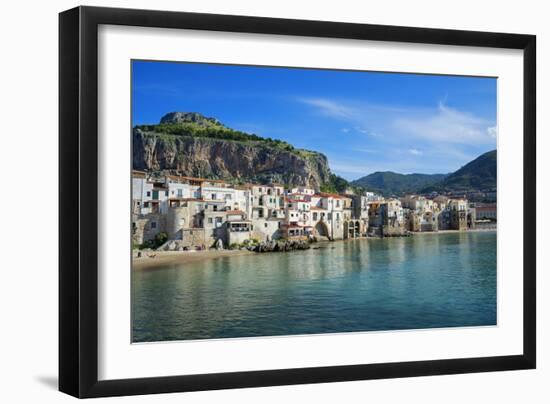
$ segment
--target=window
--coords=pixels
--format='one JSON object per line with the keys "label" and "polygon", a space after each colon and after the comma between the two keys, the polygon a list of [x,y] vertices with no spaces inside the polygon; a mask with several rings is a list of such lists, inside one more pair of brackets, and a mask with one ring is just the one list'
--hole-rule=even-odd
{"label": "window", "polygon": [[151,196],[151,192],[149,191],[147,191],[146,194],[147,197],[150,197]]}
{"label": "window", "polygon": [[336,207],[340,207],[340,202],[338,199],[336,202]]}
{"label": "window", "polygon": [[327,217],[329,221],[330,220],[332,219],[332,214],[330,213],[329,212]]}
{"label": "window", "polygon": [[181,198],[182,196],[183,198],[183,191],[182,189],[178,189],[177,192],[177,197]]}
{"label": "window", "polygon": [[157,223],[154,221],[152,221],[151,224],[151,229],[156,229],[157,227]]}
{"label": "window", "polygon": [[225,194],[225,198],[226,200],[230,200],[232,199],[232,195],[230,194]]}
{"label": "window", "polygon": [[211,194],[211,199],[214,200],[216,199],[216,194],[214,193]]}
{"label": "window", "polygon": [[264,227],[267,228],[268,227],[268,223],[264,223]]}
{"label": "window", "polygon": [[208,218],[208,223],[211,224],[213,223],[213,220],[210,216],[210,218]]}
{"label": "window", "polygon": [[137,201],[137,206],[140,206],[141,204],[141,202],[139,201]]}
{"label": "window", "polygon": [[313,215],[313,220],[316,221],[318,220],[318,216],[317,212],[314,212]]}

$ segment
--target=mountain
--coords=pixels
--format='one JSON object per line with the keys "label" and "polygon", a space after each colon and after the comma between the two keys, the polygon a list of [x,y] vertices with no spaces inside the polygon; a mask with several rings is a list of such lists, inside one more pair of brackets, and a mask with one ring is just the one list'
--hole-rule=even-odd
{"label": "mountain", "polygon": [[438,183],[445,179],[448,174],[401,174],[389,171],[384,172],[376,172],[351,182],[352,185],[363,187],[367,189],[385,194],[391,194],[414,193],[421,189]]}
{"label": "mountain", "polygon": [[497,172],[497,151],[493,150],[483,154],[448,176],[442,181],[434,186],[437,190],[450,191],[475,190],[479,190],[496,188]]}
{"label": "mountain", "polygon": [[387,195],[393,194],[416,193],[444,192],[491,189],[496,188],[497,162],[497,151],[493,150],[483,154],[451,174],[400,174],[392,172],[376,172],[351,182],[352,185],[358,186]]}
{"label": "mountain", "polygon": [[295,148],[286,142],[230,129],[214,118],[208,118],[196,112],[171,112],[162,117],[158,125],[138,125],[133,128],[133,169],[215,179],[221,179],[236,183],[255,182],[261,183],[276,182],[287,185],[308,186],[320,190],[339,190],[343,185],[338,182],[339,177],[331,173],[326,156],[317,152]]}

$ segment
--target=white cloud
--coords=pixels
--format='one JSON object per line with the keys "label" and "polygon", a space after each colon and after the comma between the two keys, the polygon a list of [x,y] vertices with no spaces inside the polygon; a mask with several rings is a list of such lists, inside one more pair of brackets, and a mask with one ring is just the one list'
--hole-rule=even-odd
{"label": "white cloud", "polygon": [[370,131],[367,129],[360,127],[356,126],[355,129],[356,131],[362,134],[368,135],[374,137],[376,137],[381,136],[377,133],[372,131]]}
{"label": "white cloud", "polygon": [[406,173],[416,172],[427,173],[441,173],[452,172],[487,150],[496,148],[495,138],[498,129],[494,121],[480,115],[450,107],[442,103],[434,103],[433,107],[391,107],[364,102],[318,98],[301,98],[297,101],[311,107],[314,113],[321,114],[340,123],[345,128],[355,135],[349,137],[351,149],[365,156],[354,156],[355,160],[351,161],[352,153],[344,158],[335,151],[330,161],[331,166],[335,171],[347,176],[387,170]]}
{"label": "white cloud", "polygon": [[496,135],[496,129],[494,122],[467,112],[462,111],[447,106],[442,102],[432,108],[411,107],[407,108],[346,101],[337,101],[325,98],[298,98],[299,101],[315,108],[318,113],[343,121],[353,126],[356,131],[365,135],[379,137],[379,133],[384,133],[388,141],[408,140],[412,137],[432,142],[442,143],[472,145],[492,144]]}
{"label": "white cloud", "polygon": [[322,114],[333,117],[338,118],[351,118],[357,112],[352,108],[327,99],[319,98],[299,98],[299,101],[317,108]]}
{"label": "white cloud", "polygon": [[488,120],[448,107],[441,103],[435,111],[429,111],[409,114],[409,116],[399,117],[393,121],[393,126],[398,130],[402,132],[416,137],[435,142],[470,144],[482,144],[494,142],[494,138],[488,134],[487,127],[491,124]]}
{"label": "white cloud", "polygon": [[343,128],[340,130],[344,133],[347,133],[351,130],[348,128]]}

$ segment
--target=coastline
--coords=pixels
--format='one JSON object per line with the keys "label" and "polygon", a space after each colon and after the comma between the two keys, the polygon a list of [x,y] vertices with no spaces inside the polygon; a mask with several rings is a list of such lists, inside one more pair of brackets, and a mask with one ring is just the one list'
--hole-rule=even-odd
{"label": "coastline", "polygon": [[[250,255],[255,255],[260,253],[246,250],[216,250],[199,251],[155,251],[143,252],[143,256],[139,258],[132,256],[132,270],[144,270],[153,269],[156,267],[174,264],[182,264],[199,261],[213,259],[228,257]],[[497,229],[475,229],[471,230],[443,230],[436,232],[414,232],[410,234],[413,236],[435,235],[442,234],[452,234],[476,232],[495,232]],[[355,239],[348,239],[346,240],[338,240],[326,243],[331,243],[341,241],[349,241]],[[370,239],[365,236],[360,239]],[[369,237],[375,239],[380,239],[377,237]]]}
{"label": "coastline", "polygon": [[440,234],[453,234],[466,233],[487,232],[495,232],[498,230],[495,228],[489,228],[487,229],[479,229],[457,230],[440,230],[436,232],[411,232],[412,237],[413,236],[422,235],[428,235],[433,234],[431,235]]}
{"label": "coastline", "polygon": [[[142,253],[146,256],[139,258],[132,256],[132,270],[152,269],[158,266],[163,266],[173,264],[179,264],[193,262],[210,259],[247,255],[255,255],[257,253],[246,250],[207,250],[205,251],[151,251],[146,253]],[[155,257],[154,258],[145,255],[146,254],[148,254]]]}

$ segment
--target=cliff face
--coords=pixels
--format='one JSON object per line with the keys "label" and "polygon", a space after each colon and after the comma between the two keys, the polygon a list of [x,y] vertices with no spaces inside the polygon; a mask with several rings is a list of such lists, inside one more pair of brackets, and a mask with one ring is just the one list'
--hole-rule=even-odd
{"label": "cliff face", "polygon": [[161,133],[155,130],[145,130],[136,126],[133,131],[133,168],[137,170],[157,171],[188,176],[244,182],[276,182],[291,185],[309,186],[318,190],[322,185],[330,181],[330,171],[326,157],[319,153],[295,149],[288,150],[258,141],[237,141],[194,136],[181,134],[177,135]]}

